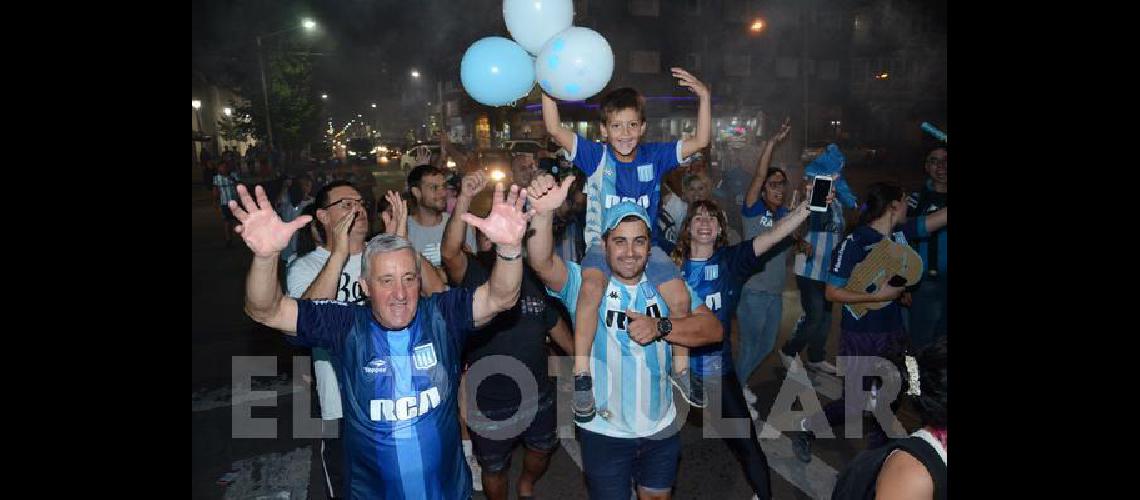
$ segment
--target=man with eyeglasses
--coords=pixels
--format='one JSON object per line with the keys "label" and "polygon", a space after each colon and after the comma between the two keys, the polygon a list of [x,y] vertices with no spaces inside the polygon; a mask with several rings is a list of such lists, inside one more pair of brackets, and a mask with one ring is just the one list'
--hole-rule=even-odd
{"label": "man with eyeglasses", "polygon": [[[447,205],[447,192],[445,175],[443,171],[433,165],[419,165],[408,173],[407,184],[415,203],[408,221],[408,237],[417,251],[423,255],[436,268],[442,267],[440,246],[449,215],[446,211]],[[469,226],[465,241],[468,252],[477,247],[473,231]]]}
{"label": "man with eyeglasses", "polygon": [[[313,251],[294,260],[287,269],[286,279],[288,296],[299,299],[327,299],[353,304],[364,305],[365,297],[359,284],[362,254],[368,231],[368,210],[360,193],[351,182],[341,180],[328,183],[317,192],[314,203],[317,208],[314,223],[322,243]],[[320,448],[321,468],[324,475],[323,481],[330,497],[340,496],[343,476],[343,449],[341,421],[343,415],[339,387],[329,351],[321,348],[313,348],[314,373],[324,435],[330,436],[336,428],[335,437],[324,437]]]}
{"label": "man with eyeglasses", "polygon": [[[922,280],[911,292],[910,322],[909,327],[912,345],[916,349],[920,349],[932,343],[939,337],[946,335],[947,245],[947,228],[943,227],[924,238],[911,241],[912,245],[922,258],[925,272]],[[908,195],[908,218],[929,214],[947,206],[947,146],[941,146],[934,149],[926,156],[924,168],[928,178],[922,190]]]}

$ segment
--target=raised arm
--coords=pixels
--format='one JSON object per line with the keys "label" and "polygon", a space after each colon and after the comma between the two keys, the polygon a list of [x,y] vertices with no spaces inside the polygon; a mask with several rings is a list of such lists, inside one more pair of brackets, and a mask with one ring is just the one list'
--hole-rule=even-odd
{"label": "raised arm", "polygon": [[528,262],[545,286],[552,290],[562,290],[567,280],[568,270],[561,258],[554,254],[553,221],[555,210],[562,205],[575,179],[573,175],[566,177],[559,185],[550,174],[541,174],[532,181],[528,194],[532,213],[531,228],[533,232],[527,242]]}
{"label": "raised arm", "polygon": [[514,306],[519,296],[523,271],[521,242],[527,227],[527,217],[522,210],[526,201],[526,191],[512,185],[509,193],[505,193],[501,184],[496,184],[491,212],[484,220],[468,213],[461,215],[465,222],[481,230],[489,240],[496,244],[497,259],[488,281],[476,289],[473,298],[473,323],[476,328],[483,326],[497,314]]}
{"label": "raised arm", "polygon": [[542,92],[542,112],[544,125],[547,132],[555,141],[560,146],[570,152],[574,148],[575,134],[571,130],[562,126],[556,101],[544,92]]}
{"label": "raised arm", "polygon": [[785,139],[790,130],[790,118],[785,118],[780,130],[768,141],[765,144],[759,159],[752,179],[747,191],[744,204],[747,208],[755,205],[759,197],[770,166],[771,158],[775,145]]}
{"label": "raised arm", "polygon": [[680,79],[678,84],[688,88],[697,95],[699,99],[697,123],[697,130],[695,136],[682,140],[681,157],[687,157],[708,146],[711,139],[711,93],[708,87],[682,68],[675,67],[671,69],[673,77]]}
{"label": "raised arm", "polygon": [[255,321],[295,336],[297,325],[297,302],[283,293],[277,275],[277,267],[280,253],[288,244],[294,232],[309,222],[312,216],[300,216],[292,222],[286,223],[275,213],[261,185],[255,186],[256,204],[244,185],[238,185],[237,190],[241,203],[231,200],[228,205],[240,224],[235,229],[253,252],[254,256],[246,283],[245,312]]}
{"label": "raised arm", "polygon": [[475,195],[484,189],[487,184],[487,178],[480,169],[464,176],[461,187],[452,216],[448,220],[440,247],[442,264],[451,283],[457,284],[462,282],[466,272],[468,255],[461,249],[467,234],[467,225],[460,216],[469,212],[470,205]]}
{"label": "raised arm", "polygon": [[338,286],[342,271],[349,257],[349,231],[359,212],[354,210],[341,218],[334,227],[332,233],[329,237],[329,248],[330,256],[316,277],[302,294],[300,298],[310,300],[327,299],[331,300],[336,298]]}
{"label": "raised arm", "polygon": [[758,256],[771,249],[794,232],[811,214],[807,201],[801,203],[782,219],[769,231],[757,235],[753,240],[753,245],[754,253]]}

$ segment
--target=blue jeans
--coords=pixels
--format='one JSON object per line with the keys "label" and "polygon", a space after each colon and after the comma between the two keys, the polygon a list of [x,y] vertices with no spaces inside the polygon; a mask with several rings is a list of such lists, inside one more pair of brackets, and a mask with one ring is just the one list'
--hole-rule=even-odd
{"label": "blue jeans", "polygon": [[796,279],[800,295],[801,306],[804,312],[798,320],[791,339],[783,346],[782,353],[788,356],[794,356],[807,347],[807,361],[812,362],[821,362],[825,360],[826,354],[825,350],[827,337],[832,318],[832,303],[826,299],[825,292],[826,286],[824,282],[811,279],[796,275]]}
{"label": "blue jeans", "polygon": [[947,304],[947,284],[944,277],[938,280],[932,280],[925,278],[919,283],[918,287],[912,294],[912,306],[909,312],[909,327],[911,346],[916,352],[929,345],[939,338],[946,335]]}
{"label": "blue jeans", "polygon": [[746,387],[748,378],[755,369],[771,351],[777,339],[782,312],[782,295],[778,294],[751,290],[744,288],[741,293],[740,303],[737,310],[740,336],[739,347],[739,355],[736,360],[736,371],[742,386]]}

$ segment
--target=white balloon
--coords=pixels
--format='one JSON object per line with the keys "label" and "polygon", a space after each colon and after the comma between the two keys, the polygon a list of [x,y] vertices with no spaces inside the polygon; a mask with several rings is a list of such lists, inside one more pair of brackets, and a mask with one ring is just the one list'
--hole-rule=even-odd
{"label": "white balloon", "polygon": [[585,27],[570,27],[551,38],[543,47],[536,59],[536,77],[541,87],[553,97],[564,100],[583,100],[596,94],[604,88],[612,76],[614,64],[613,51],[605,38],[595,31]]}
{"label": "white balloon", "polygon": [[532,55],[537,54],[546,42],[555,35],[572,25],[573,15],[573,0],[503,0],[503,14],[506,26],[513,39]]}

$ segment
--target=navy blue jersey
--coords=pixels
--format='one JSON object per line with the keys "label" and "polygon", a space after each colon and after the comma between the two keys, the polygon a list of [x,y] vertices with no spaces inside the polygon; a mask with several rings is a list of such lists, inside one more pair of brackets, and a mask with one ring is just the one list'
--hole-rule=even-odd
{"label": "navy blue jersey", "polygon": [[[865,225],[858,227],[840,243],[833,253],[833,258],[827,283],[842,289],[847,283],[855,266],[867,257],[873,245],[882,240],[885,236],[869,226]],[[841,329],[847,331],[874,333],[904,331],[901,307],[897,301],[893,301],[884,308],[877,310],[870,310],[860,318],[856,318],[845,305],[843,309]],[[891,234],[891,240],[906,245],[909,239],[925,237],[925,216],[907,221],[898,231]]]}
{"label": "navy blue jersey", "polygon": [[457,421],[458,393],[462,347],[472,328],[472,290],[460,287],[419,300],[416,316],[405,329],[387,330],[375,320],[369,307],[330,301],[298,301],[297,337],[303,345],[326,348],[331,354],[339,381],[345,419],[346,479],[350,498],[398,498],[467,499],[471,494],[471,475],[462,452]]}
{"label": "navy blue jersey", "polygon": [[768,252],[759,256],[754,253],[753,240],[749,239],[736,245],[717,249],[710,258],[702,260],[690,259],[684,262],[682,273],[687,283],[697,296],[704,298],[706,306],[715,313],[723,328],[724,337],[721,344],[690,348],[690,366],[694,373],[709,376],[713,376],[732,371],[730,336],[731,322],[738,305],[742,288],[749,277],[760,271],[770,256]]}

